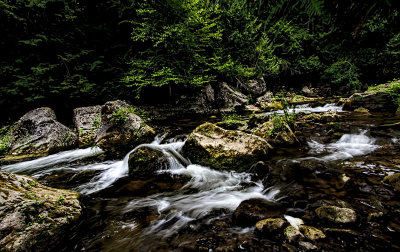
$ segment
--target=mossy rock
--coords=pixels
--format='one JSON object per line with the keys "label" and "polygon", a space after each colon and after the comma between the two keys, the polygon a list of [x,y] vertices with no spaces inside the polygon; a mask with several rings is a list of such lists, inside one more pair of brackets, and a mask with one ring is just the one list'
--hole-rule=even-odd
{"label": "mossy rock", "polygon": [[317,215],[320,219],[325,220],[329,222],[340,224],[341,223],[353,223],[356,221],[357,217],[355,211],[349,208],[342,208],[335,206],[322,206],[318,208],[315,211]]}
{"label": "mossy rock", "polygon": [[211,167],[221,170],[229,170],[244,171],[251,167],[251,165],[260,160],[266,159],[269,151],[272,148],[267,141],[259,137],[233,130],[227,130],[210,123],[206,123],[196,128],[189,136],[182,149],[183,154],[195,163]]}
{"label": "mossy rock", "polygon": [[385,177],[383,181],[391,184],[394,189],[395,192],[400,192],[400,173],[394,173],[396,174],[389,175]]}
{"label": "mossy rock", "polygon": [[169,166],[168,159],[161,151],[155,150],[145,146],[139,148],[130,154],[128,163],[129,165],[129,176],[133,177],[137,177],[150,176],[156,174],[158,170],[168,169]]}

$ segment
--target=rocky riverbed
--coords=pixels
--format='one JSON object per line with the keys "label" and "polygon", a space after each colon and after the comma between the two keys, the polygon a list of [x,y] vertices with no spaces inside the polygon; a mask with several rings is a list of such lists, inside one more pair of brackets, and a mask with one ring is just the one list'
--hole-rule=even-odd
{"label": "rocky riverbed", "polygon": [[[327,99],[291,97],[294,110],[284,108],[285,104],[266,95],[260,102],[259,111],[232,117],[207,116],[203,118],[144,122],[137,114],[134,107],[122,101],[109,102],[102,106],[76,109],[74,122],[77,129],[66,135],[55,130],[56,137],[52,137],[43,129],[62,129],[54,114],[48,109],[26,115],[10,129],[10,135],[15,141],[10,147],[9,155],[2,159],[0,204],[0,241],[5,251],[48,250],[75,251],[304,251],[357,251],[400,250],[400,216],[399,208],[400,168],[400,115],[389,111],[378,112],[379,109],[360,109],[362,98],[350,98],[344,108],[358,105],[353,111],[342,111],[342,104],[327,104]],[[70,149],[79,145],[83,148],[52,153],[69,147],[61,142],[67,138]],[[24,125],[36,136],[35,141],[29,141]],[[372,97],[359,95],[370,105]],[[18,156],[25,159],[15,161]],[[379,100],[388,102],[380,96]]]}

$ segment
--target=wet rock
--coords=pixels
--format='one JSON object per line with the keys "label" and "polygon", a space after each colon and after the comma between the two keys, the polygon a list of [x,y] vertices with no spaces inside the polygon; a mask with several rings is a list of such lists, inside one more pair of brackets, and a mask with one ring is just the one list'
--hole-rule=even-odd
{"label": "wet rock", "polygon": [[303,233],[306,238],[312,241],[313,241],[326,238],[325,234],[320,230],[314,227],[303,225],[302,225],[299,227],[301,232]]}
{"label": "wet rock", "polygon": [[268,142],[256,136],[237,131],[229,130],[225,130],[211,123],[205,123],[196,128],[189,136],[182,150],[185,156],[189,158],[192,162],[208,166],[219,169],[243,171],[249,168],[254,163],[265,158],[271,148]]}
{"label": "wet rock", "polygon": [[0,198],[0,246],[2,251],[49,251],[57,247],[70,236],[64,235],[69,232],[69,228],[76,224],[81,214],[81,208],[79,200],[80,194],[76,192],[51,188],[42,185],[32,178],[25,176],[16,175],[6,172],[0,172],[0,183],[1,187]]}
{"label": "wet rock", "polygon": [[400,173],[394,173],[396,174],[389,175],[385,177],[383,181],[391,184],[394,189],[395,192],[400,192]]}
{"label": "wet rock", "polygon": [[303,95],[304,94],[306,96],[312,97],[316,97],[318,95],[314,92],[316,91],[312,88],[307,86],[304,86],[301,91]]}
{"label": "wet rock", "polygon": [[299,243],[299,247],[304,251],[313,251],[318,250],[318,247],[311,243],[310,242],[300,241]]}
{"label": "wet rock", "polygon": [[330,222],[337,223],[352,223],[356,221],[357,217],[355,211],[349,208],[342,208],[334,206],[321,206],[315,210],[316,213],[319,218]]}
{"label": "wet rock", "polygon": [[127,103],[123,101],[118,100],[108,102],[103,105],[101,111],[101,120],[100,125],[95,137],[95,143],[109,155],[116,157],[121,157],[138,145],[147,142],[151,142],[156,132],[142,120],[139,116],[134,113],[135,109]]}
{"label": "wet rock", "polygon": [[259,103],[260,108],[263,110],[267,112],[271,111],[282,110],[283,108],[283,106],[281,102],[279,101],[271,101],[273,102]]}
{"label": "wet rock", "polygon": [[265,233],[271,233],[279,231],[284,225],[285,225],[286,221],[280,218],[269,218],[260,221],[256,223],[256,227],[258,231]]}
{"label": "wet rock", "polygon": [[287,226],[284,231],[284,235],[287,241],[290,243],[296,242],[301,240],[304,239],[304,235],[299,230],[292,226]]}
{"label": "wet rock", "polygon": [[361,107],[358,108],[353,111],[359,113],[364,113],[369,114],[369,110],[365,108]]}
{"label": "wet rock", "polygon": [[343,110],[353,111],[358,108],[362,107],[372,112],[388,112],[393,113],[397,111],[398,105],[387,92],[381,91],[369,91],[364,93],[356,93],[347,99],[343,106]]}
{"label": "wet rock", "polygon": [[169,167],[168,158],[160,151],[149,148],[144,146],[137,149],[137,150],[130,154],[128,163],[129,165],[129,176],[136,177],[140,177],[144,176],[153,175],[159,170],[166,169]]}
{"label": "wet rock", "polygon": [[283,252],[296,252],[299,250],[294,246],[286,243],[284,244],[283,244],[280,251]]}
{"label": "wet rock", "polygon": [[224,82],[218,84],[215,90],[216,103],[217,109],[218,107],[220,111],[225,112],[236,110],[240,110],[247,102],[248,101],[248,97],[240,92],[235,90],[226,83]]}
{"label": "wet rock", "polygon": [[331,228],[324,228],[324,232],[329,236],[349,237],[356,237],[360,235],[358,232],[349,229]]}
{"label": "wet rock", "polygon": [[385,215],[384,214],[383,212],[373,212],[375,213],[370,213],[367,218],[368,223],[369,222],[371,221],[375,221],[381,219],[383,219],[381,218]]}
{"label": "wet rock", "polygon": [[[88,169],[87,170],[83,170],[75,174],[71,177],[67,179],[68,181],[68,186],[71,188],[81,185],[90,181],[92,178],[101,173],[102,172],[98,170]],[[50,182],[52,182],[51,180]]]}
{"label": "wet rock", "polygon": [[265,93],[267,87],[265,82],[263,78],[262,78],[258,80],[252,80],[245,83],[243,83],[239,82],[239,84],[244,93],[257,97]]}
{"label": "wet rock", "polygon": [[9,154],[16,155],[24,155],[28,154],[41,155],[45,155],[68,149],[75,148],[77,145],[77,137],[75,133],[65,126],[56,120],[56,116],[53,110],[44,106],[43,108],[38,108],[27,113],[18,120],[11,128],[9,132],[10,142],[11,142],[10,147]]}
{"label": "wet rock", "polygon": [[333,122],[334,122],[338,121],[340,117],[337,112],[337,111],[328,110],[327,112],[326,112],[322,115],[323,121],[328,123]]}
{"label": "wet rock", "polygon": [[272,146],[280,146],[278,147],[286,146],[290,146],[299,144],[300,141],[299,141],[289,125],[285,122],[283,122],[282,128],[278,128],[274,122],[273,118],[272,120],[269,121],[262,124],[253,130],[253,134],[258,136],[264,139],[269,142]]}
{"label": "wet rock", "polygon": [[75,108],[73,111],[73,122],[78,133],[78,142],[80,148],[91,146],[94,144],[94,138],[100,124],[101,116],[101,106],[100,105],[96,106],[92,106]]}
{"label": "wet rock", "polygon": [[233,220],[237,225],[244,226],[251,226],[261,220],[280,216],[283,214],[284,210],[280,204],[260,199],[249,199],[251,200],[246,200],[241,203],[235,210],[233,214]]}

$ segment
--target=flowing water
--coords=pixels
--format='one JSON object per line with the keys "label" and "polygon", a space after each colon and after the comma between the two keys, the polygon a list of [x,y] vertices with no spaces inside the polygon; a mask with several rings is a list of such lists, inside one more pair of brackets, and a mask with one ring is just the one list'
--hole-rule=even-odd
{"label": "flowing water", "polygon": [[[16,173],[29,175],[44,181],[55,174],[78,175],[86,171],[93,171],[92,175],[77,184],[65,186],[85,195],[84,199],[87,210],[78,231],[70,237],[73,243],[67,250],[112,251],[149,251],[172,250],[172,247],[179,248],[178,244],[199,243],[199,234],[210,232],[209,228],[220,221],[230,223],[221,229],[226,230],[222,239],[228,239],[229,233],[239,236],[250,235],[254,241],[254,228],[240,227],[230,221],[232,214],[241,202],[250,199],[261,199],[265,201],[289,204],[291,195],[287,192],[293,182],[270,184],[268,176],[257,181],[251,173],[230,171],[218,171],[211,168],[192,163],[179,153],[185,141],[173,138],[167,139],[163,136],[155,139],[152,143],[140,145],[127,154],[123,160],[102,160],[95,162],[90,158],[100,156],[103,152],[98,148],[92,148],[62,152],[34,160],[5,166],[0,169]],[[366,157],[381,148],[378,139],[372,137],[369,130],[360,130],[354,133],[343,134],[339,139],[328,142],[320,142],[316,140],[310,140],[306,151],[298,150],[297,156],[274,156],[271,165],[275,168],[288,161],[295,163],[304,160],[315,160],[339,167],[351,167],[351,169],[361,169],[364,175],[366,170],[378,167],[376,163],[368,163],[355,159]],[[168,167],[158,171],[158,175],[148,180],[133,180],[128,178],[128,160],[131,153],[144,146],[162,152],[168,159]],[[312,108],[306,105],[296,108],[296,112],[300,111],[323,112],[334,109],[340,113],[340,108],[329,104],[323,107]],[[399,171],[380,162],[382,172],[380,176]],[[287,212],[286,219],[295,223],[298,219],[293,217]],[[392,138],[387,139],[392,144],[398,143]],[[188,238],[187,234],[192,234],[194,238]]]}

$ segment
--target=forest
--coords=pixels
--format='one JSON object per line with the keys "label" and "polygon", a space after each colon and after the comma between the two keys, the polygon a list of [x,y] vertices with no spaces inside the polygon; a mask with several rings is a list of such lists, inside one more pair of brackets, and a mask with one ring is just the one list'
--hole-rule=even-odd
{"label": "forest", "polygon": [[28,110],[40,106],[49,106],[61,112],[68,111],[77,106],[99,104],[112,99],[125,99],[136,104],[159,104],[171,102],[177,94],[184,92],[195,93],[197,89],[205,85],[224,81],[232,84],[262,78],[266,81],[269,90],[298,89],[305,85],[330,85],[337,90],[363,90],[369,85],[390,81],[400,75],[400,9],[397,1],[383,0],[350,1],[338,0],[327,1],[321,0],[165,0],[161,1],[115,0],[92,1],[78,0],[0,0],[0,27],[1,31],[0,50],[0,110],[2,123],[10,122]]}

